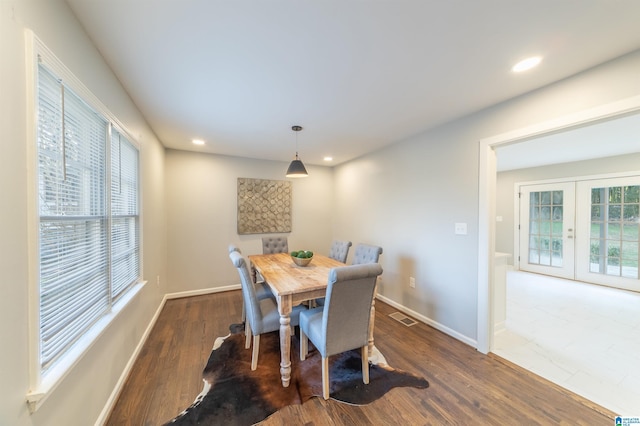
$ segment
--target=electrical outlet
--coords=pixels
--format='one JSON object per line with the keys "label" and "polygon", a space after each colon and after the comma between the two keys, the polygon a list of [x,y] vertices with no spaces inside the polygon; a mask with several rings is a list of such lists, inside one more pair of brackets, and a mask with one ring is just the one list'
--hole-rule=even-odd
{"label": "electrical outlet", "polygon": [[159,288],[160,285],[160,277],[158,274],[157,277],[156,283]]}
{"label": "electrical outlet", "polygon": [[409,285],[411,288],[415,288],[416,284],[415,283],[415,279],[414,277],[410,277],[409,280]]}
{"label": "electrical outlet", "polygon": [[467,233],[467,224],[465,223],[455,223],[454,233],[457,235],[466,235]]}

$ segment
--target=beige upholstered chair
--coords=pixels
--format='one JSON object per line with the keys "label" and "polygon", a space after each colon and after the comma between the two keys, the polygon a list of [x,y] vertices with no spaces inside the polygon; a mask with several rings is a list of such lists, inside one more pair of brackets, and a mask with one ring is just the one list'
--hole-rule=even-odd
{"label": "beige upholstered chair", "polygon": [[334,268],[330,271],[325,306],[300,312],[300,333],[301,337],[300,352],[300,359],[304,360],[308,351],[308,340],[312,341],[322,357],[322,371],[323,393],[324,400],[329,398],[329,369],[328,362],[329,356],[357,348],[361,348],[363,382],[368,385],[369,379],[368,352],[369,326],[371,313],[371,307],[377,278],[382,272],[382,267],[376,263],[370,264],[354,265]]}
{"label": "beige upholstered chair", "polygon": [[[260,335],[266,333],[279,330],[280,326],[280,317],[276,300],[273,298],[258,299],[256,293],[255,288],[251,279],[248,265],[241,253],[233,250],[229,255],[232,262],[237,269],[241,279],[242,289],[246,307],[246,319],[250,326],[251,332],[253,336],[253,345],[251,369],[256,370],[258,360]],[[298,325],[300,312],[306,309],[304,306],[294,306],[290,315],[292,327]]]}
{"label": "beige upholstered chair", "polygon": [[285,253],[289,253],[288,246],[288,241],[286,237],[262,237],[263,249],[263,254]]}

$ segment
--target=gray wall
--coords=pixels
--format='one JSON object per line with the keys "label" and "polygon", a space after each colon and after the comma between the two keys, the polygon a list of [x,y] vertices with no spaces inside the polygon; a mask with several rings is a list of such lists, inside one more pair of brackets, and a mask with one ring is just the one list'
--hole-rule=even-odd
{"label": "gray wall", "polygon": [[[167,208],[168,260],[170,292],[180,292],[238,284],[239,280],[237,272],[229,260],[227,247],[230,242],[238,245],[245,255],[262,253],[262,234],[237,235],[237,177],[286,180],[284,176],[288,163],[256,160],[172,150],[167,150],[166,161],[166,195],[169,202]],[[287,236],[290,249],[305,249],[327,254],[331,243],[333,210],[333,174],[330,168],[307,165],[309,177],[301,179],[290,179],[293,186],[292,203],[292,232],[272,235]]]}
{"label": "gray wall", "polygon": [[[384,247],[382,262],[384,270],[379,289],[380,294],[392,301],[409,308],[435,326],[471,344],[477,342],[478,246],[478,227],[479,141],[492,137],[640,94],[640,52],[636,52],[534,92],[457,120],[346,164],[336,167],[335,176],[336,211],[334,232],[349,236],[354,241],[372,242]],[[454,225],[458,222],[468,223],[468,236],[454,235]],[[416,278],[416,289],[409,288],[409,276]]]}

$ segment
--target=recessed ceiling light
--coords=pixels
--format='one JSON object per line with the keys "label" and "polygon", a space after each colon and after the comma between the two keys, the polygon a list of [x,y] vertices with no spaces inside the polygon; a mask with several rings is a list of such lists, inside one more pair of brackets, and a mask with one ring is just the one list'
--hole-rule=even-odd
{"label": "recessed ceiling light", "polygon": [[324,162],[325,161],[329,162],[333,160],[333,158],[329,156],[325,156],[324,158]]}
{"label": "recessed ceiling light", "polygon": [[512,71],[515,72],[522,72],[530,69],[535,67],[540,64],[541,60],[542,62],[542,57],[538,56],[534,56],[536,57],[532,57],[522,60],[512,67]]}
{"label": "recessed ceiling light", "polygon": [[198,139],[193,139],[192,142],[194,145],[203,145],[206,143],[202,140]]}

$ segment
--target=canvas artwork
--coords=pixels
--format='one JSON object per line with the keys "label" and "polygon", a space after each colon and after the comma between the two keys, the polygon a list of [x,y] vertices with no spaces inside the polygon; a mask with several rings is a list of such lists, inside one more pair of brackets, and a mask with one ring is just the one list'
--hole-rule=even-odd
{"label": "canvas artwork", "polygon": [[238,234],[284,233],[291,232],[292,216],[291,210],[292,202],[292,187],[291,182],[274,180],[243,178],[238,178],[237,185],[237,218]]}

